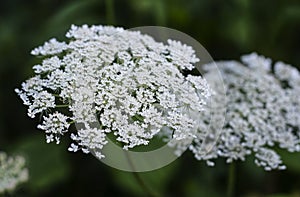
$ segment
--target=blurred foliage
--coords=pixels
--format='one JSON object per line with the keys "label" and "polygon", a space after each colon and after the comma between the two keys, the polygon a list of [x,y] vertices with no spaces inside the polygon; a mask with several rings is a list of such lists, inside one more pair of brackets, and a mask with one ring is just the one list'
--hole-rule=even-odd
{"label": "blurred foliage", "polygon": [[[258,1],[248,0],[211,0],[107,0],[103,1],[91,0],[34,0],[30,1],[14,0],[1,0],[0,5],[0,144],[0,149],[10,152],[15,152],[24,154],[28,160],[28,166],[30,170],[30,181],[22,186],[15,192],[15,196],[146,196],[135,180],[132,173],[119,171],[106,166],[91,155],[67,153],[67,147],[70,141],[64,141],[60,146],[45,143],[44,134],[35,129],[39,120],[32,120],[26,117],[26,110],[13,91],[24,80],[33,75],[32,66],[39,61],[30,56],[31,49],[41,44],[52,37],[56,37],[63,40],[64,34],[71,24],[110,24],[130,28],[139,26],[158,25],[165,26],[179,30],[190,35],[200,42],[210,53],[214,59],[238,59],[241,54],[256,51],[275,60],[281,60],[299,67],[300,57],[300,0],[262,0]],[[222,159],[218,161],[216,167],[210,168],[202,162],[195,161],[191,153],[186,152],[180,159],[166,167],[152,172],[140,173],[141,178],[157,193],[163,196],[225,196],[226,190],[228,167]],[[237,196],[258,197],[262,196],[275,197],[300,197],[300,154],[290,154],[286,152],[281,152],[288,169],[281,172],[265,172],[250,162],[237,162],[235,192]]]}
{"label": "blurred foliage", "polygon": [[30,179],[28,182],[28,188],[32,194],[43,190],[52,185],[63,181],[69,175],[70,171],[70,166],[65,149],[61,147],[57,148],[55,144],[48,145],[42,140],[40,135],[36,135],[28,138],[24,138],[14,145],[14,150],[25,157],[27,162],[28,168],[30,172]]}

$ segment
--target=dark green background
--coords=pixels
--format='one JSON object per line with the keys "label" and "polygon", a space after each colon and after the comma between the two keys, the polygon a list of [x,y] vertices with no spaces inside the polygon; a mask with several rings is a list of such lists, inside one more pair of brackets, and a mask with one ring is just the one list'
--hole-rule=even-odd
{"label": "dark green background", "polygon": [[[240,55],[254,51],[277,60],[281,60],[296,66],[300,65],[300,1],[244,0],[115,0],[100,1],[90,0],[39,0],[28,1],[22,0],[1,0],[0,6],[0,149],[12,154],[21,153],[28,159],[27,163],[30,171],[30,179],[28,183],[21,185],[12,196],[146,196],[139,185],[134,181],[132,173],[122,172],[111,168],[98,161],[91,155],[67,152],[67,147],[70,142],[67,138],[59,145],[45,143],[44,133],[35,128],[39,120],[32,120],[26,116],[26,109],[14,92],[14,88],[19,87],[21,82],[33,75],[32,66],[38,61],[29,54],[32,49],[53,37],[64,40],[64,34],[69,28],[71,24],[110,24],[127,28],[151,25],[161,25],[179,30],[195,38],[207,49],[215,60],[224,59],[239,59]],[[193,196],[198,197],[225,196],[226,192],[228,168],[224,160],[218,160],[216,167],[211,168],[206,166],[203,162],[196,161],[191,153],[186,152],[183,157],[165,168],[153,172],[141,173],[142,177],[153,190],[163,196]],[[282,152],[283,158],[289,170],[283,171],[265,172],[253,164],[253,158],[249,158],[247,162],[236,162],[235,196],[300,196],[300,154],[290,154]]]}

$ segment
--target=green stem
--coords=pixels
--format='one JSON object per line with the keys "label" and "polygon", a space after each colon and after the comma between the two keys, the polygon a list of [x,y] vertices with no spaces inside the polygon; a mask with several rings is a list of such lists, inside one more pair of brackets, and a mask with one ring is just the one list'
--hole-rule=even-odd
{"label": "green stem", "polygon": [[69,107],[69,105],[67,104],[63,105],[57,105],[54,107],[59,108]]}
{"label": "green stem", "polygon": [[232,197],[234,196],[235,184],[235,174],[236,168],[235,170],[235,165],[233,162],[229,164],[228,173],[228,178],[227,193],[227,197]]}
{"label": "green stem", "polygon": [[52,93],[53,96],[58,97],[62,97],[58,94],[56,94]]}
{"label": "green stem", "polygon": [[132,161],[129,154],[128,155],[128,151],[124,150],[126,151],[124,151],[128,162],[132,170],[132,173],[134,177],[137,182],[141,187],[144,191],[146,196],[153,197],[157,197],[160,195],[158,195],[152,191],[144,181],[138,172],[136,172],[136,170]]}
{"label": "green stem", "polygon": [[110,24],[115,24],[115,20],[114,5],[114,0],[105,0],[106,10],[106,15],[107,23]]}

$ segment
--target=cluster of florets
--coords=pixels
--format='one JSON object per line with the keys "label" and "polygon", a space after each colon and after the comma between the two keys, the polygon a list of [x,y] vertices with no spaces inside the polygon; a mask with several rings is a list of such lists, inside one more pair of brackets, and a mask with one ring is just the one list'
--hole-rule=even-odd
{"label": "cluster of florets", "polygon": [[54,38],[43,45],[33,50],[32,54],[44,58],[40,65],[33,66],[36,75],[22,84],[22,88],[15,90],[28,108],[28,115],[33,118],[39,113],[43,118],[43,122],[37,127],[45,131],[47,142],[60,142],[60,138],[68,131],[70,124],[76,123],[78,131],[69,135],[74,142],[69,146],[69,151],[81,150],[86,153],[93,151],[99,159],[105,156],[100,151],[107,142],[107,134],[112,133],[125,149],[132,148],[139,145],[147,145],[152,138],[164,129],[171,132],[167,133],[174,139],[181,140],[193,136],[198,127],[197,122],[199,118],[194,114],[200,114],[210,94],[209,88],[205,80],[199,76],[185,75],[183,71],[195,69],[195,64],[200,60],[196,57],[194,49],[178,41],[170,40],[165,44],[155,41],[152,37],[136,32],[108,26],[91,26],[83,25],[82,27],[72,26],[66,35],[68,42],[59,42]]}
{"label": "cluster of florets", "polygon": [[[245,160],[246,156],[253,153],[255,157],[255,162],[258,166],[262,166],[265,170],[278,169],[285,169],[280,157],[273,149],[276,147],[287,150],[291,152],[300,151],[300,75],[297,69],[289,65],[282,62],[277,62],[273,65],[270,59],[253,53],[241,57],[242,63],[235,61],[224,61],[216,62],[218,69],[222,75],[227,93],[226,107],[227,109],[225,126],[217,142],[208,154],[202,155],[200,151],[201,144],[195,142],[189,147],[195,154],[196,158],[200,160],[207,160],[209,165],[215,165],[211,160],[220,157],[226,158],[229,163],[235,160]],[[206,65],[207,76],[215,71],[211,65]],[[216,96],[218,96],[218,89],[215,88]]]}
{"label": "cluster of florets", "polygon": [[28,171],[25,167],[25,160],[23,157],[19,156],[11,157],[7,156],[7,154],[3,152],[0,152],[0,194],[6,192],[10,192],[14,190],[17,186],[18,185],[28,180]]}
{"label": "cluster of florets", "polygon": [[[184,73],[194,69],[198,59],[193,48],[178,41],[168,40],[166,44],[156,41],[151,37],[138,32],[107,26],[84,26],[78,27],[73,25],[66,35],[69,40],[63,43],[53,39],[33,50],[32,54],[43,58],[41,64],[33,66],[35,76],[22,83],[22,88],[15,90],[28,108],[28,114],[32,119],[38,114],[44,119],[38,127],[46,132],[46,141],[60,143],[61,136],[67,133],[71,124],[76,124],[77,131],[69,135],[73,142],[67,150],[75,152],[80,149],[85,153],[93,152],[99,158],[103,158],[102,149],[108,141],[108,135],[112,134],[119,143],[126,149],[148,144],[153,137],[157,135],[169,140],[168,145],[175,147],[175,152],[178,156],[188,148],[194,153],[197,159],[207,161],[208,165],[214,165],[213,159],[224,156],[228,163],[238,160],[245,160],[246,156],[254,154],[256,164],[267,170],[285,168],[279,155],[274,150],[274,146],[292,152],[300,151],[300,75],[297,69],[282,62],[272,64],[271,60],[253,53],[242,57],[242,63],[235,61],[225,61],[217,62],[217,67],[210,64],[204,66],[205,78],[210,78],[210,87],[202,77]],[[221,133],[217,131],[217,122],[222,122],[225,117],[225,125]],[[224,84],[214,80],[220,70]],[[218,112],[223,110],[225,102],[227,111],[225,116]],[[226,93],[221,89],[225,85]]]}

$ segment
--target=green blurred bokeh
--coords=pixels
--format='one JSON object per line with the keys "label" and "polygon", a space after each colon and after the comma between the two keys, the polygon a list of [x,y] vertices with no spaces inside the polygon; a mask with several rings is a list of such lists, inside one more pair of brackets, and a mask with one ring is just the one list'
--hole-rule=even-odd
{"label": "green blurred bokeh", "polygon": [[[14,88],[19,87],[21,82],[33,75],[32,66],[38,61],[30,55],[31,49],[54,37],[62,40],[71,24],[107,24],[129,28],[141,26],[158,25],[176,29],[190,35],[201,43],[209,52],[215,60],[226,59],[238,59],[240,55],[254,51],[277,60],[283,61],[299,67],[300,59],[300,1],[256,0],[157,0],[67,0],[63,1],[55,0],[26,1],[22,0],[1,0],[0,6],[0,149],[12,154],[21,153],[28,159],[28,165],[30,172],[30,181],[20,187],[13,195],[18,196],[146,196],[131,173],[118,171],[107,166],[97,160],[91,155],[86,155],[79,153],[74,154],[67,152],[67,147],[70,142],[67,138],[60,145],[46,144],[44,138],[44,134],[35,128],[39,120],[32,120],[26,116],[26,109],[14,92]],[[223,160],[218,160],[216,167],[211,168],[193,158],[192,154],[187,152],[177,161],[162,169],[140,174],[145,181],[154,191],[162,196],[226,196],[226,190],[228,167]],[[254,165],[250,157],[249,162],[237,162],[235,192],[236,196],[286,196],[293,197],[300,196],[300,154],[289,154],[282,152],[283,160],[287,163],[288,170],[281,172],[265,172]]]}

